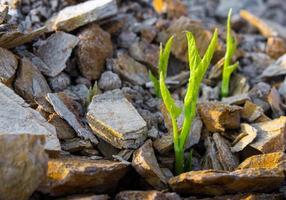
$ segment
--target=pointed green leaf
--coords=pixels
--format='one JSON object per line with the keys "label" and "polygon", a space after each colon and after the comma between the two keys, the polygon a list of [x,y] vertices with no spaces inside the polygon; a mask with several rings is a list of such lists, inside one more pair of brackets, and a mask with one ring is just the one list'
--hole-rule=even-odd
{"label": "pointed green leaf", "polygon": [[189,66],[191,73],[195,70],[196,66],[197,68],[200,62],[201,62],[201,58],[199,54],[198,50],[196,46],[195,39],[192,33],[190,32],[186,32],[186,35],[188,43],[188,56]]}
{"label": "pointed green leaf", "polygon": [[160,97],[160,85],[159,80],[155,77],[151,71],[149,71],[149,79],[152,81],[155,93],[155,94],[159,99]]}

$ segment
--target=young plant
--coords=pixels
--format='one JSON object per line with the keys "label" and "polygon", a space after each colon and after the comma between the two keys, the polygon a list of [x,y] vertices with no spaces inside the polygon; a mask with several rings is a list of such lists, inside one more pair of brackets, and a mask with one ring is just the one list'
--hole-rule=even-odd
{"label": "young plant", "polygon": [[230,65],[232,57],[236,50],[236,43],[235,39],[231,34],[231,17],[232,9],[230,9],[228,14],[227,25],[227,29],[226,48],[226,53],[224,59],[223,73],[222,77],[221,94],[222,97],[225,97],[229,95],[229,83],[231,75],[233,72],[238,66],[238,62],[235,62],[237,63]]}
{"label": "young plant", "polygon": [[155,94],[159,99],[160,97],[160,86],[159,81],[151,71],[149,71],[149,78],[153,84]]}
{"label": "young plant", "polygon": [[[196,108],[197,100],[199,93],[200,85],[207,70],[215,50],[217,42],[218,36],[217,30],[215,30],[214,34],[203,58],[200,57],[198,50],[195,43],[195,39],[192,33],[188,32],[186,34],[187,39],[188,43],[188,54],[190,73],[189,81],[185,98],[183,108],[177,106],[168,89],[165,83],[166,76],[167,72],[168,61],[173,40],[172,36],[167,42],[163,51],[162,44],[160,50],[159,67],[159,82],[160,86],[161,96],[172,121],[173,134],[175,157],[175,170],[177,174],[179,174],[185,171],[187,166],[185,162],[184,153],[186,141],[189,135],[191,125],[194,118],[196,114]],[[182,127],[178,127],[177,119],[182,112],[184,113],[184,119]],[[191,159],[191,153],[190,156]]]}
{"label": "young plant", "polygon": [[91,102],[94,95],[96,95],[98,91],[97,83],[96,81],[92,87],[91,85],[88,91],[87,97],[86,98],[85,107],[87,110],[87,108]]}

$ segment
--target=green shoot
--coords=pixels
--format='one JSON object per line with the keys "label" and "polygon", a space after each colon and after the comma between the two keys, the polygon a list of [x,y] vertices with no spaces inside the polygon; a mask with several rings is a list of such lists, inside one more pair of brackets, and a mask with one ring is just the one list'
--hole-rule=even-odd
{"label": "green shoot", "polygon": [[149,78],[153,84],[155,94],[159,99],[160,97],[160,86],[159,81],[151,71],[149,71]]}
{"label": "green shoot", "polygon": [[88,93],[86,99],[86,103],[85,107],[87,108],[91,102],[93,97],[94,96],[96,95],[98,91],[97,82],[95,82],[94,85],[89,88]]}
{"label": "green shoot", "polygon": [[[187,39],[188,43],[188,55],[190,72],[189,83],[188,85],[183,108],[178,107],[175,102],[170,93],[165,83],[166,76],[169,57],[172,44],[173,40],[172,36],[167,42],[164,49],[160,46],[159,71],[159,80],[161,96],[163,101],[170,116],[172,122],[175,157],[175,170],[177,174],[183,173],[187,166],[186,164],[191,165],[190,163],[185,163],[184,153],[186,141],[189,135],[190,129],[192,122],[195,117],[196,113],[196,108],[197,100],[199,93],[200,85],[207,70],[213,56],[216,47],[218,36],[217,30],[216,29],[206,52],[203,58],[200,57],[198,50],[195,43],[195,39],[192,33],[188,32],[186,34]],[[182,112],[184,113],[184,119],[182,127],[178,128],[177,119]]]}
{"label": "green shoot", "polygon": [[229,84],[231,75],[233,72],[238,66],[238,62],[237,62],[234,64],[230,65],[232,57],[236,50],[236,43],[235,39],[231,34],[231,17],[232,9],[230,9],[228,14],[227,25],[226,52],[224,62],[222,79],[221,92],[221,96],[224,97],[228,96],[229,94]]}

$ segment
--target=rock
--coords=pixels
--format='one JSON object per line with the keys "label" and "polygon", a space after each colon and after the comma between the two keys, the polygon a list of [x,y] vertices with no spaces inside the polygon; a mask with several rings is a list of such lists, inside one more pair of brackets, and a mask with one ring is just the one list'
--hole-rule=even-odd
{"label": "rock", "polygon": [[265,154],[257,155],[252,156],[244,160],[237,168],[238,169],[258,168],[275,169],[281,169],[285,171],[286,169],[286,156],[284,152],[275,152],[273,153],[269,153]]}
{"label": "rock", "polygon": [[49,84],[54,92],[58,92],[62,91],[68,87],[71,83],[70,77],[66,74],[67,73],[62,72],[61,73],[54,77],[50,77],[48,80]]}
{"label": "rock", "polygon": [[186,194],[201,195],[220,195],[233,193],[256,192],[270,192],[278,188],[283,183],[284,177],[283,171],[276,169],[263,169],[246,169],[238,170],[230,172],[215,170],[191,171],[172,178],[169,180],[169,184],[173,191],[180,193]]}
{"label": "rock", "polygon": [[[75,195],[71,196],[65,197],[65,200],[108,200],[110,199],[108,195]],[[58,200],[60,200],[59,198]]]}
{"label": "rock", "polygon": [[206,150],[205,159],[204,157],[203,164],[203,169],[208,169],[221,170],[223,169],[218,157],[216,146],[214,142],[213,137],[207,135],[205,138],[204,143]]}
{"label": "rock", "polygon": [[45,137],[43,135],[19,134],[6,134],[1,132],[0,137],[0,160],[1,164],[0,171],[0,181],[2,185],[0,189],[0,199],[11,200],[24,200],[29,199],[33,192],[37,189],[39,185],[44,179],[45,174],[47,169],[48,157],[44,150]]}
{"label": "rock", "polygon": [[0,10],[0,24],[4,23],[4,22],[7,18],[9,8],[8,5],[2,4],[1,3]]}
{"label": "rock", "polygon": [[46,40],[46,42],[40,46],[39,47],[36,54],[48,67],[44,71],[42,68],[42,73],[45,75],[49,76],[54,77],[56,76],[66,68],[66,63],[71,54],[72,51],[74,47],[78,44],[79,40],[78,38],[70,34],[69,34],[62,32],[57,32],[53,34]]}
{"label": "rock", "polygon": [[270,109],[270,105],[267,102],[267,97],[271,90],[271,86],[268,84],[264,82],[259,82],[258,84],[254,85],[250,91],[249,92],[249,96],[251,97],[251,101],[264,110],[264,112],[269,110]]}
{"label": "rock", "polygon": [[231,93],[233,96],[238,95],[244,94],[248,92],[250,88],[250,86],[248,82],[249,77],[243,76],[245,75],[238,74],[234,74],[231,79],[230,87]]}
{"label": "rock", "polygon": [[157,29],[155,27],[151,26],[145,26],[147,27],[142,27],[140,31],[141,35],[141,38],[145,40],[146,42],[150,43],[154,40],[157,35]]}
{"label": "rock", "polygon": [[217,133],[214,133],[213,136],[213,140],[216,146],[217,151],[217,155],[218,159],[220,162],[223,169],[223,170],[230,171],[234,170],[239,164],[239,162],[238,157],[234,155],[231,151],[230,145],[227,140],[226,140]]}
{"label": "rock", "polygon": [[87,119],[90,126],[96,135],[103,139],[115,147],[120,149],[125,148],[129,148],[133,149],[137,148],[142,145],[147,136],[147,124],[128,100],[124,96],[120,90],[113,90],[100,95],[96,95],[93,99],[91,103],[88,108]]}
{"label": "rock", "polygon": [[167,179],[162,172],[157,161],[152,145],[152,141],[148,140],[139,149],[135,151],[133,156],[132,165],[139,174],[143,177],[145,181],[156,189],[162,189],[166,188],[167,180]]}
{"label": "rock", "polygon": [[78,66],[80,71],[82,75],[90,80],[95,80],[99,78],[104,69],[104,65],[107,58],[112,56],[113,48],[110,34],[101,29],[97,24],[92,24],[84,28],[78,33],[78,37],[80,41],[76,50],[76,54],[78,61]]}
{"label": "rock", "polygon": [[182,16],[186,16],[188,13],[188,7],[186,3],[179,0],[167,0],[167,5],[166,10],[167,8],[166,12],[167,11],[168,18],[174,19],[178,18]]}
{"label": "rock", "polygon": [[170,152],[173,148],[173,136],[169,134],[166,134],[157,139],[153,142],[154,149],[159,153],[162,154],[166,154]]}
{"label": "rock", "polygon": [[15,55],[11,52],[5,49],[0,47],[0,81],[5,84],[7,84],[11,83],[14,76],[16,72],[18,66],[18,62]]}
{"label": "rock", "polygon": [[241,125],[241,132],[237,137],[233,143],[234,143],[234,145],[231,149],[232,152],[237,152],[241,151],[255,139],[257,135],[257,130],[249,124],[243,123]]}
{"label": "rock", "polygon": [[251,143],[251,147],[252,147],[263,153],[270,153],[278,151],[284,151],[285,149],[285,138],[286,130],[285,132],[286,117],[284,116],[280,116],[282,117],[273,120],[254,124],[252,124],[253,127],[257,129],[257,136],[255,140]]}
{"label": "rock", "polygon": [[285,41],[281,38],[279,37],[269,37],[267,40],[266,51],[269,56],[275,59],[277,59],[282,56],[282,55],[286,53],[286,45]]}
{"label": "rock", "polygon": [[118,46],[124,48],[128,49],[132,44],[138,41],[138,37],[137,36],[134,32],[128,31],[122,31],[119,35],[117,39]]}
{"label": "rock", "polygon": [[123,191],[117,194],[115,198],[117,200],[155,200],[181,200],[180,196],[175,193],[164,193],[159,191],[155,191],[151,190],[152,191]]}
{"label": "rock", "polygon": [[[98,82],[98,87],[103,90],[107,91],[108,90],[120,89],[122,83],[118,75],[117,74],[110,71],[105,71],[101,76]],[[131,74],[130,76],[132,76]]]}
{"label": "rock", "polygon": [[129,53],[131,56],[131,57],[140,62],[147,65],[149,68],[149,66],[152,68],[156,68],[158,64],[159,52],[159,47],[153,44],[150,44],[143,40],[132,44],[129,49]]}
{"label": "rock", "polygon": [[241,107],[236,106],[232,106],[218,102],[206,102],[204,103],[199,103],[198,106],[198,111],[201,117],[204,124],[210,132],[223,132],[227,129],[232,129],[239,128],[240,122],[240,115]]}
{"label": "rock", "polygon": [[68,139],[63,142],[62,145],[61,144],[63,150],[69,152],[73,153],[74,152],[78,152],[84,149],[92,149],[93,147],[91,143],[89,142],[91,141],[86,141],[79,138],[75,138],[71,139]]}
{"label": "rock", "polygon": [[261,77],[262,78],[270,78],[278,76],[281,76],[286,74],[286,54],[280,57],[280,58],[270,65],[262,72]]}
{"label": "rock", "polygon": [[73,107],[73,103],[71,99],[63,93],[48,93],[47,95],[47,99],[53,107],[56,113],[63,119],[74,129],[78,136],[86,140],[90,140],[93,144],[97,144],[99,142],[98,141],[92,132],[83,125],[80,121],[79,116],[78,117],[75,111],[74,113],[71,107]]}
{"label": "rock", "polygon": [[105,160],[90,160],[78,157],[68,158],[67,156],[66,158],[50,159],[48,163],[48,170],[46,180],[40,185],[39,191],[46,193],[52,196],[67,195],[65,194],[79,193],[91,191],[95,193],[101,193],[110,192],[116,188],[119,181],[126,173],[128,170],[128,165],[120,162],[109,161]]}
{"label": "rock", "polygon": [[222,99],[222,103],[228,104],[231,105],[241,105],[246,104],[244,103],[248,100],[250,100],[250,98],[248,94],[246,92],[245,94],[241,94],[233,96],[227,97],[223,97]]}
{"label": "rock", "polygon": [[116,72],[125,79],[130,82],[137,85],[143,85],[149,81],[148,75],[148,71],[146,67],[140,63],[135,61],[135,60],[126,53],[124,52],[118,52],[117,57],[116,61],[115,59],[115,64],[113,67]]}
{"label": "rock", "polygon": [[117,9],[116,0],[105,0],[99,1],[95,0],[92,0],[81,3],[79,3],[73,6],[69,6],[60,11],[59,13],[48,22],[48,26],[52,29],[57,30],[61,30],[69,32],[77,28],[87,24],[94,21],[100,20],[107,17],[111,16],[117,13]]}
{"label": "rock", "polygon": [[5,84],[0,83],[0,133],[20,134],[43,135],[46,137],[45,149],[51,152],[52,151],[56,152],[60,150],[60,146],[59,141],[56,135],[55,127],[50,124],[42,117],[40,113],[29,107],[21,97],[15,94],[13,90],[4,85]]}
{"label": "rock", "polygon": [[[191,20],[192,19],[183,16],[173,22],[166,31],[161,32],[162,41],[159,41],[165,43],[170,36],[175,35],[177,36],[174,39],[171,51],[175,57],[184,62],[188,62],[187,53],[187,40],[184,31],[188,31],[192,32],[196,40],[196,44],[200,44],[197,46],[200,55],[203,56],[208,46],[212,36],[212,32],[204,28],[199,22]],[[215,53],[214,57],[216,61],[218,61],[218,55],[219,54]],[[220,57],[222,57],[223,53]]]}
{"label": "rock", "polygon": [[48,111],[52,111],[52,109],[49,104],[45,99],[45,97],[47,93],[51,92],[50,88],[46,80],[37,67],[32,64],[28,59],[24,58],[20,61],[19,71],[18,69],[17,77],[14,84],[15,90],[18,94],[22,97],[30,104],[36,104],[40,105],[44,108],[45,108],[49,107]]}
{"label": "rock", "polygon": [[67,122],[61,118],[58,114],[54,113],[50,115],[49,114],[48,121],[49,123],[55,126],[57,134],[57,136],[60,140],[71,139],[75,137],[76,135],[75,131],[71,128]]}
{"label": "rock", "polygon": [[[259,106],[255,104],[250,101],[246,101],[243,108],[241,112],[241,117],[247,121],[250,122],[262,122],[263,120],[269,118],[265,115],[264,114],[264,110]],[[266,121],[268,120],[264,120]]]}
{"label": "rock", "polygon": [[279,24],[269,20],[260,18],[256,16],[245,10],[241,10],[240,13],[241,18],[242,18],[258,29],[262,35],[268,38],[269,37],[281,37],[285,39],[286,39],[286,29],[282,26]]}
{"label": "rock", "polygon": [[276,118],[285,115],[284,109],[284,105],[281,98],[279,93],[274,86],[271,90],[267,97],[267,101],[271,107],[272,113],[273,118]]}

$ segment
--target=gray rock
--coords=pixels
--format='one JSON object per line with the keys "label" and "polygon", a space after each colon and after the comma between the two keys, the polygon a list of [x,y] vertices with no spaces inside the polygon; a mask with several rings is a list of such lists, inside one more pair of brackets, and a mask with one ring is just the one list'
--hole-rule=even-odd
{"label": "gray rock", "polygon": [[126,148],[137,148],[143,143],[147,136],[147,127],[146,123],[129,101],[126,99],[120,90],[113,90],[100,95],[96,95],[93,99],[91,103],[88,108],[87,119],[89,124],[93,130],[95,134],[114,146],[119,149]]}
{"label": "gray rock", "polygon": [[138,39],[137,35],[133,32],[129,31],[123,31],[118,37],[118,46],[124,48],[128,49],[131,45],[137,41]]}
{"label": "gray rock", "polygon": [[0,133],[18,134],[22,134],[24,133],[34,135],[45,135],[46,139],[45,149],[51,151],[60,151],[60,146],[59,141],[57,137],[55,127],[50,124],[42,117],[40,113],[30,108],[21,97],[15,94],[13,90],[4,85],[5,84],[0,83]]}
{"label": "gray rock", "polygon": [[110,71],[105,71],[101,76],[98,82],[98,84],[99,88],[106,91],[109,90],[120,89],[122,83],[118,75],[117,74]]}
{"label": "gray rock", "polygon": [[2,184],[0,188],[0,199],[11,200],[24,200],[29,199],[33,192],[38,188],[39,184],[43,181],[46,174],[48,158],[44,150],[44,141],[45,139],[43,135],[39,135],[23,134],[19,135],[15,134],[4,134],[0,133],[0,161],[1,165],[0,170],[0,181]]}
{"label": "gray rock", "polygon": [[70,77],[65,73],[63,72],[58,75],[54,77],[50,77],[48,80],[49,84],[54,92],[58,92],[63,90],[67,88],[71,83]]}
{"label": "gray rock", "polygon": [[264,70],[261,76],[261,78],[270,78],[278,76],[285,75],[286,73],[286,54],[285,54],[279,58],[279,59],[269,66]]}
{"label": "gray rock", "polygon": [[66,68],[66,62],[70,56],[73,48],[76,46],[79,41],[79,39],[75,36],[62,32],[56,32],[49,37],[46,42],[39,47],[37,51],[37,54],[48,67],[47,69],[43,69],[41,70],[45,75],[53,77],[56,76]]}
{"label": "gray rock", "polygon": [[18,62],[14,54],[11,52],[5,49],[0,47],[0,81],[6,84],[9,82],[11,82],[12,77],[15,75],[18,64]]}
{"label": "gray rock", "polygon": [[47,94],[47,99],[53,107],[56,113],[62,118],[74,129],[78,136],[84,139],[89,140],[94,144],[97,144],[98,142],[95,136],[86,128],[83,125],[80,121],[78,116],[69,109],[73,105],[70,105],[72,100],[71,100],[63,93],[55,94],[57,93],[51,93]]}
{"label": "gray rock", "polygon": [[86,85],[82,84],[78,84],[76,85],[72,85],[65,90],[64,92],[70,96],[71,96],[73,100],[81,102],[83,106],[86,103],[88,94],[89,92],[89,90]]}
{"label": "gray rock", "polygon": [[117,9],[116,0],[90,0],[82,3],[78,3],[77,5],[67,7],[62,10],[53,18],[48,22],[48,26],[54,30],[58,30],[71,31],[79,27],[94,21],[102,19],[108,17],[117,13]]}

